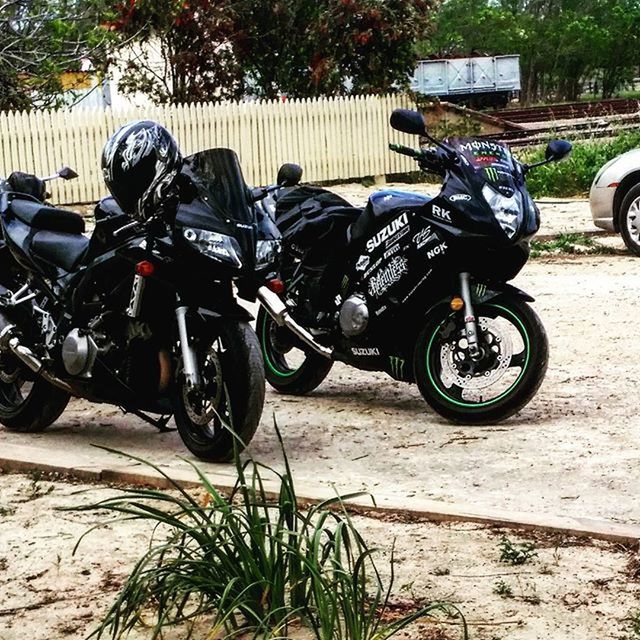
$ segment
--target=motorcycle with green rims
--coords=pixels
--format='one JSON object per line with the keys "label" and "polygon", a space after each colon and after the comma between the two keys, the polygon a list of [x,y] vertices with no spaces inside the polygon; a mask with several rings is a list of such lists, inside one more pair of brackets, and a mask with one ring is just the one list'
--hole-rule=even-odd
{"label": "motorcycle with green rims", "polygon": [[319,386],[337,360],[363,370],[384,371],[397,380],[416,383],[428,405],[450,421],[473,424],[490,423],[506,419],[528,403],[541,385],[547,368],[548,342],[544,327],[529,304],[534,299],[509,283],[528,261],[531,239],[539,228],[539,212],[526,189],[525,174],[535,166],[565,158],[572,151],[570,143],[557,139],[548,145],[544,162],[528,166],[515,159],[505,144],[484,139],[456,138],[439,141],[428,135],[421,113],[397,109],[391,116],[391,126],[402,132],[426,137],[431,144],[419,149],[390,144],[391,150],[414,158],[422,170],[438,174],[444,181],[436,198],[390,190],[373,193],[364,208],[356,208],[330,191],[305,185],[273,194],[273,215],[282,237],[283,316],[289,316],[313,337],[313,343],[296,335],[272,312],[259,311],[257,326],[268,383],[281,393],[305,394]]}

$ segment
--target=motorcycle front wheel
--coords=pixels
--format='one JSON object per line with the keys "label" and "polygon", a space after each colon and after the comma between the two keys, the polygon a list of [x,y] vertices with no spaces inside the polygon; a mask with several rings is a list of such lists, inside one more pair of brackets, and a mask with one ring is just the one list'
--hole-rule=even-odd
{"label": "motorcycle front wheel", "polygon": [[174,399],[174,418],[180,435],[187,448],[200,459],[215,462],[224,462],[233,458],[235,446],[240,451],[249,444],[258,426],[264,404],[265,388],[264,369],[259,344],[255,333],[246,322],[221,322],[212,336],[196,340],[201,383],[198,389],[189,388],[180,372]]}
{"label": "motorcycle front wheel", "polygon": [[475,360],[471,358],[466,337],[463,314],[452,312],[448,305],[441,306],[432,312],[418,338],[414,352],[414,370],[416,382],[426,402],[438,413],[452,422],[467,424],[489,424],[505,420],[523,408],[535,395],[545,376],[548,360],[548,342],[545,330],[538,316],[524,301],[504,296],[475,306],[481,356]]}
{"label": "motorcycle front wheel", "polygon": [[330,371],[333,365],[333,361],[318,354],[305,351],[297,347],[297,340],[288,329],[278,326],[268,313],[261,307],[257,315],[256,327],[264,360],[266,381],[279,393],[293,395],[304,395],[312,391],[322,383]]}

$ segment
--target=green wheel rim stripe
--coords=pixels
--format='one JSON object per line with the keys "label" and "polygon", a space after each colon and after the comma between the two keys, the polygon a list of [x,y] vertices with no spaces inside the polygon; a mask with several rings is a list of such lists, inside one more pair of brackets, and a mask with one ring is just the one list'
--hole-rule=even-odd
{"label": "green wheel rim stripe", "polygon": [[434,389],[447,401],[458,406],[469,408],[484,407],[489,406],[496,403],[509,394],[519,383],[527,369],[530,357],[530,342],[528,334],[521,320],[511,311],[500,305],[493,305],[489,304],[489,306],[500,309],[513,318],[518,325],[520,326],[525,343],[526,353],[526,358],[521,371],[517,378],[511,386],[501,394],[492,400],[480,403],[469,403],[461,402],[445,394],[440,388],[434,379],[429,364],[431,349],[436,336],[444,323],[447,319],[443,320],[436,328],[432,335],[427,348],[425,364],[427,373]]}
{"label": "green wheel rim stripe", "polygon": [[269,317],[265,311],[262,330],[262,348],[264,359],[270,371],[276,375],[285,378],[293,375],[300,369],[298,368],[285,372],[278,369],[276,365],[272,362],[267,344],[267,321]]}

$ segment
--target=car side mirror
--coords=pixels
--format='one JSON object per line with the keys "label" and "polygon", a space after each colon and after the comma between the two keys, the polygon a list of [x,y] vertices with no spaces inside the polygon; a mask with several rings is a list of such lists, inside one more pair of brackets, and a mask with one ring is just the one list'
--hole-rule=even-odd
{"label": "car side mirror", "polygon": [[392,113],[390,119],[390,124],[392,128],[402,132],[414,135],[426,135],[426,128],[422,114],[416,111],[404,109],[395,109]]}
{"label": "car side mirror", "polygon": [[299,184],[303,174],[303,170],[301,166],[293,163],[285,163],[280,168],[277,175],[277,182],[278,186],[291,187]]}
{"label": "car side mirror", "polygon": [[572,150],[572,144],[566,140],[552,140],[547,146],[545,153],[545,157],[547,161],[560,161],[568,157]]}
{"label": "car side mirror", "polygon": [[59,177],[65,180],[71,180],[77,178],[78,174],[74,170],[67,166],[63,166],[58,172]]}

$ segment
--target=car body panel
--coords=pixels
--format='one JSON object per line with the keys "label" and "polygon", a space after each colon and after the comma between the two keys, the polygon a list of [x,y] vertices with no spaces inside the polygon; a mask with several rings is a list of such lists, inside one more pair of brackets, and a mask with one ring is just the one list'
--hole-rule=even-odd
{"label": "car body panel", "polygon": [[[614,221],[617,189],[624,179],[640,169],[640,149],[635,149],[618,156],[607,163],[600,169],[592,184],[589,197],[591,211],[594,223],[597,227],[612,231],[616,230]],[[638,181],[640,184],[640,175]]]}

